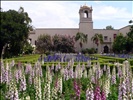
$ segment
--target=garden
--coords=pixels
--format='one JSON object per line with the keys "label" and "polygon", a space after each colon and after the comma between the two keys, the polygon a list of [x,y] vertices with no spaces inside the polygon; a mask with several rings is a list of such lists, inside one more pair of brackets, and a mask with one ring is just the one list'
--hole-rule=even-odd
{"label": "garden", "polygon": [[126,60],[122,58],[115,58],[109,57],[103,58],[106,56],[96,55],[81,55],[69,54],[65,55],[61,54],[42,56],[43,58],[44,59],[40,60],[40,55],[35,54],[37,55],[30,55],[26,56],[7,59],[1,60],[1,95],[0,93],[1,100],[132,100],[133,98],[133,62],[132,64],[133,59],[130,59]]}
{"label": "garden", "polygon": [[[31,24],[32,21],[28,15],[29,14],[23,10],[25,9],[22,7],[17,11],[13,10],[5,11],[1,11],[1,17],[0,54],[1,58],[0,65],[0,99],[3,100],[133,100],[133,55],[129,55],[133,53],[133,25],[132,25],[129,33],[127,33],[127,36],[123,36],[122,34],[118,35],[113,43],[112,47],[115,54],[94,54],[98,52],[94,48],[82,49],[84,43],[87,43],[88,35],[83,33],[77,33],[76,36],[72,36],[60,35],[56,34],[52,36],[45,34],[39,36],[36,42],[36,48],[31,43],[27,41],[29,38],[29,31],[35,30]],[[103,40],[103,35],[98,33],[93,36],[91,40],[97,45],[102,44]],[[81,55],[76,53],[80,51],[75,51],[75,42],[79,42],[79,45],[81,49]]]}

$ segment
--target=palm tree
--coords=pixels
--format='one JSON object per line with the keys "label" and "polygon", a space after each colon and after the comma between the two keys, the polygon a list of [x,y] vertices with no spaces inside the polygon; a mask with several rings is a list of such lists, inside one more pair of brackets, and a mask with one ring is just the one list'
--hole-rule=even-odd
{"label": "palm tree", "polygon": [[78,40],[80,41],[79,44],[82,49],[83,43],[87,43],[88,39],[88,35],[80,32],[79,32],[76,34],[75,41],[79,41]]}
{"label": "palm tree", "polygon": [[29,24],[32,22],[32,21],[27,12],[24,12],[24,8],[22,7],[20,7],[18,11],[20,14],[24,15],[25,19],[24,23],[25,23],[29,26],[27,26],[29,30],[29,31],[33,31],[33,26]]}
{"label": "palm tree", "polygon": [[97,46],[98,49],[99,43],[102,44],[103,42],[103,35],[101,34],[96,33],[91,39],[93,42],[94,44],[94,41]]}
{"label": "palm tree", "polygon": [[22,7],[20,7],[18,11],[20,14],[23,14],[26,20],[25,22],[27,23],[31,23],[32,21],[29,17],[27,12],[24,12],[24,8]]}

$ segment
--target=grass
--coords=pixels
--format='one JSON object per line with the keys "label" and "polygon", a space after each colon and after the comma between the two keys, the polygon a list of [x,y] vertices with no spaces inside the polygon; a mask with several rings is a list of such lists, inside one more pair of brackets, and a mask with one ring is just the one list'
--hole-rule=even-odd
{"label": "grass", "polygon": [[[38,59],[40,56],[39,54],[33,54],[29,55],[25,55],[18,57],[17,57],[6,59],[3,60],[9,62],[13,60],[16,62],[27,63],[29,63],[34,64]],[[122,62],[126,60],[123,58],[110,57],[104,56],[98,54],[94,54],[89,56],[93,56],[98,57],[98,62],[100,62],[102,64],[107,64],[108,65],[109,64],[110,66],[111,63],[114,64],[112,63],[117,62],[124,63]],[[51,65],[54,63],[54,64],[58,64],[58,62],[45,62],[44,65],[48,64]],[[131,65],[132,67],[133,65],[133,59],[128,59]],[[65,63],[62,63],[62,65],[66,65],[68,63],[63,62]],[[92,63],[97,62],[97,60],[93,60]],[[77,63],[74,65],[77,65],[78,62],[74,62]],[[83,64],[88,64],[86,62]]]}
{"label": "grass", "polygon": [[16,62],[29,63],[37,61],[40,55],[38,54],[32,54],[30,55],[25,55],[18,57],[17,57],[6,59],[3,60],[9,62],[13,60]]}
{"label": "grass", "polygon": [[[125,58],[111,57],[107,56],[103,56],[99,54],[93,54],[92,56],[98,57],[99,62],[104,63],[112,63],[116,62],[123,63],[124,60],[125,62]],[[130,63],[133,67],[133,59],[127,59]]]}

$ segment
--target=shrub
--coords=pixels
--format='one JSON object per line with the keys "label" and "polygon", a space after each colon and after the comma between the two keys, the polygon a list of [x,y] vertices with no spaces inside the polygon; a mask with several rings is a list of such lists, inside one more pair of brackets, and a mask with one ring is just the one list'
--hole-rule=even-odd
{"label": "shrub", "polygon": [[93,48],[90,49],[88,48],[84,49],[80,52],[82,52],[84,54],[88,53],[86,54],[92,54],[96,53],[96,50]]}

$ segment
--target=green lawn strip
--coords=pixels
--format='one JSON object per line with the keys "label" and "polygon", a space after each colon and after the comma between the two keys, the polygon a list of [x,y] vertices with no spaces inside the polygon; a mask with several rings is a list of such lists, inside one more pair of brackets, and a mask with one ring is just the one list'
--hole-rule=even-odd
{"label": "green lawn strip", "polygon": [[[116,62],[123,63],[124,60],[125,62],[125,58],[123,58],[111,57],[103,56],[98,54],[94,54],[92,55],[99,58],[97,59],[101,62],[112,62],[112,63]],[[128,61],[129,61],[132,66],[133,64],[133,59],[128,59]]]}
{"label": "green lawn strip", "polygon": [[20,57],[16,57],[7,59],[4,59],[5,63],[6,61],[9,62],[13,60],[16,62],[27,63],[29,63],[37,61],[40,55],[36,54],[34,55],[25,55]]}

